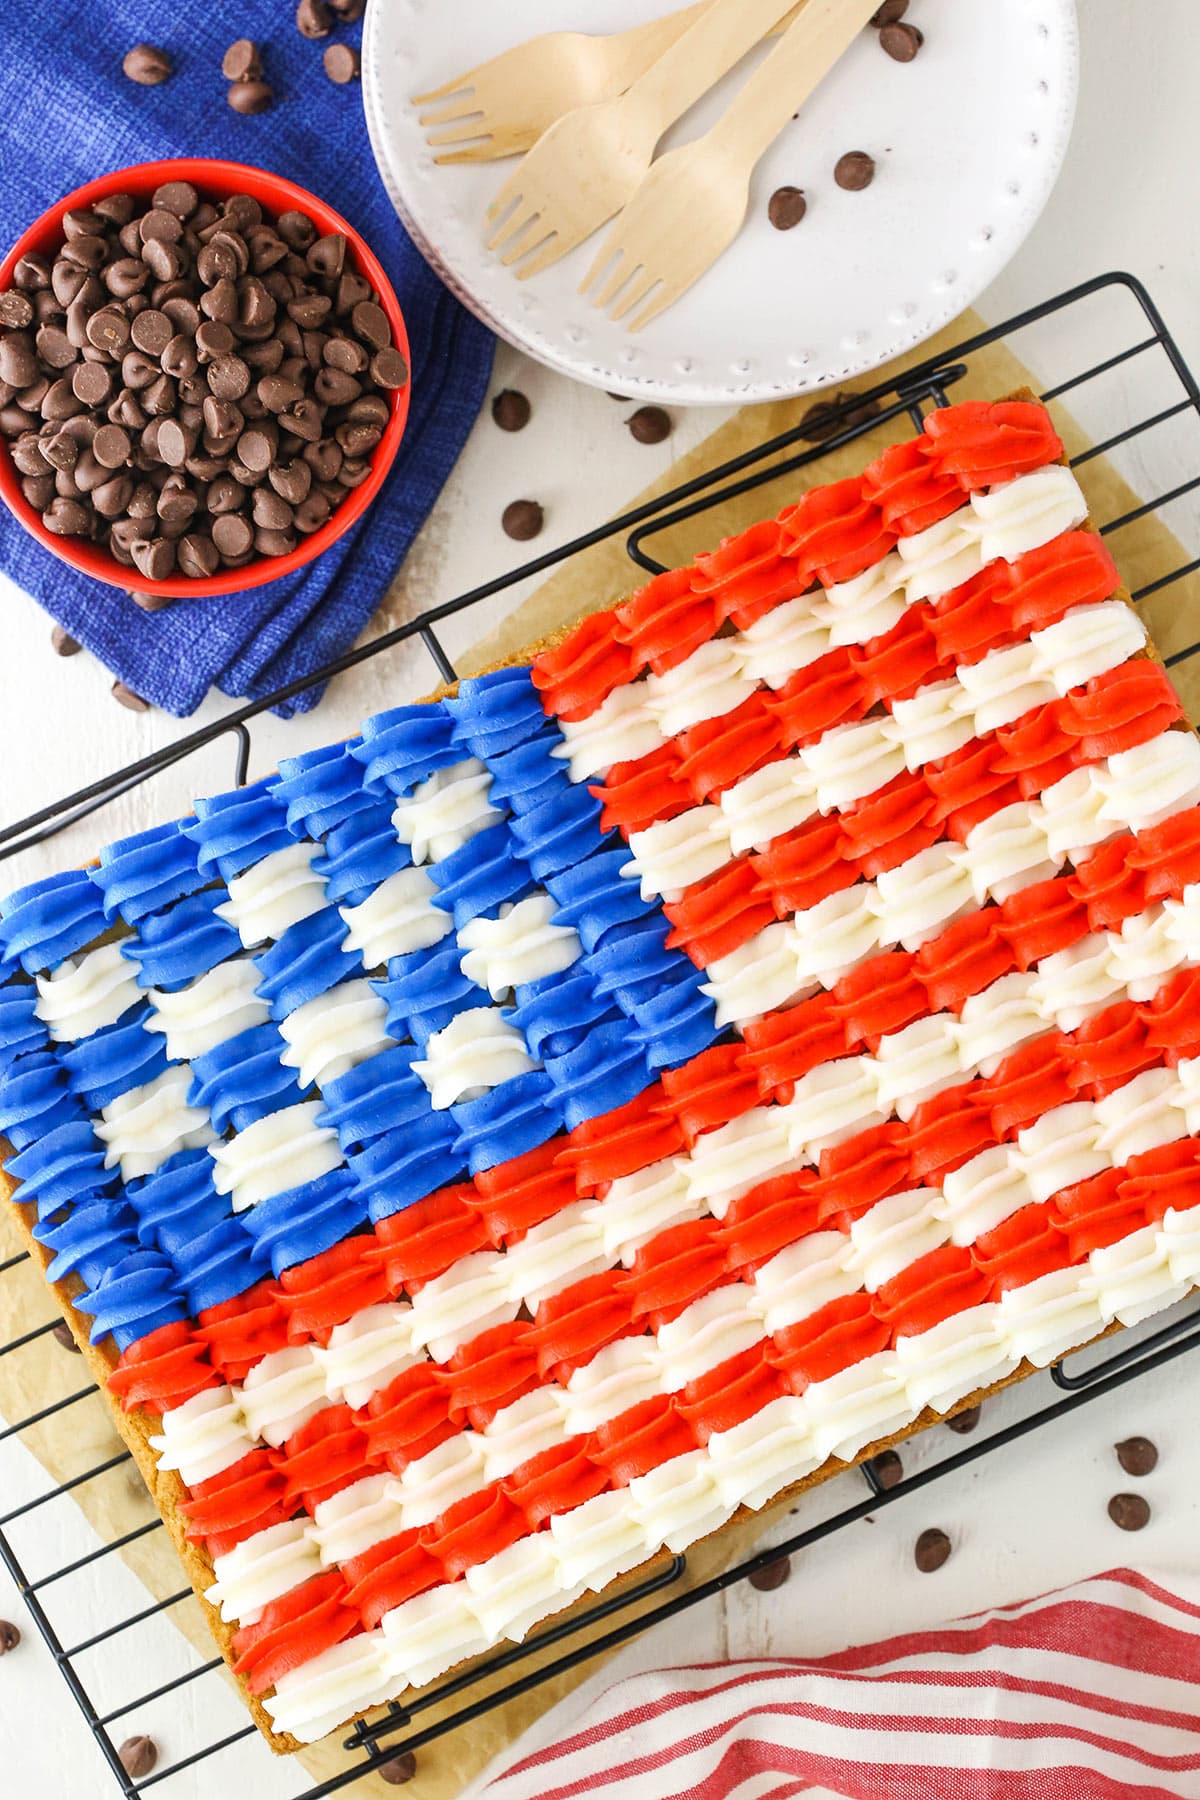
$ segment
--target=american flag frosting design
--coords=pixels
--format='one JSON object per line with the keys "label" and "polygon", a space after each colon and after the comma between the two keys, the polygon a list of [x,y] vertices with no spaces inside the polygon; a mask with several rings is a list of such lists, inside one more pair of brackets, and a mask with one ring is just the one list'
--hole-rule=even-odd
{"label": "american flag frosting design", "polygon": [[188,1534],[207,1555],[235,1666],[278,1730],[303,1742],[509,1638],[665,1549],[679,1550],[806,1475],[1010,1374],[1172,1302],[1200,1276],[1200,752],[1039,405],[1018,400],[936,411],[918,436],[586,621],[532,662],[462,682],[453,697],[382,713],[355,739],[287,760],[278,773],[7,898],[0,922],[0,1122],[36,1237],[112,1358],[111,1395],[151,1414],[158,1466],[181,1477]]}

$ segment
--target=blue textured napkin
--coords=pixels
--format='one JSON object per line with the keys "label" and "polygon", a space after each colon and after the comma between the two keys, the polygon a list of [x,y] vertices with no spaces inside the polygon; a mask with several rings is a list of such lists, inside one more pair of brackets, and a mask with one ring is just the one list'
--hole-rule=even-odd
{"label": "blue textured napkin", "polygon": [[[0,567],[138,693],[179,716],[193,711],[213,683],[232,696],[258,696],[323,664],[349,646],[367,622],[441,489],[476,416],[490,372],[493,340],[449,295],[408,240],[382,187],[370,148],[358,84],[336,87],[324,74],[321,50],[331,41],[359,42],[361,26],[339,26],[331,40],[308,42],[295,28],[292,0],[173,0],[41,0],[6,6],[0,76],[0,238],[6,246],[46,207],[83,182],[123,166],[173,155],[209,155],[243,162],[290,177],[337,208],[369,241],[396,287],[411,341],[413,389],[406,434],[390,477],[362,520],[316,563],[292,576],[238,596],[179,600],[158,614],[144,614],[122,592],[79,575],[49,555],[0,506]],[[243,118],[228,106],[220,58],[240,36],[257,40],[277,102],[266,114]],[[175,75],[157,88],[138,87],[121,73],[123,52],[140,40],[165,48],[174,59]],[[312,690],[280,711],[304,710],[319,697]]]}

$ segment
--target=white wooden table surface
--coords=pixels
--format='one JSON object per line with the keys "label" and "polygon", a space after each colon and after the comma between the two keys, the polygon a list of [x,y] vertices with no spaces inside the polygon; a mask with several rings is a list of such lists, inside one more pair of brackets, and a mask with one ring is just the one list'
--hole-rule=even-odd
{"label": "white wooden table surface", "polygon": [[[1124,1560],[1165,1572],[1200,1560],[1200,1442],[1177,1388],[1200,1375],[1194,1357],[1094,1405],[1060,1427],[852,1527],[828,1554],[809,1553],[782,1589],[762,1596],[743,1584],[622,1652],[622,1667],[750,1654],[818,1652],[1029,1594]],[[1086,0],[1082,7],[1083,85],[1075,133],[1063,176],[1038,227],[979,307],[990,322],[1105,268],[1124,267],[1143,277],[1194,367],[1200,369],[1200,243],[1194,225],[1200,126],[1195,100],[1200,32],[1194,0]],[[494,386],[518,386],[531,397],[533,420],[520,436],[501,436],[486,410],[406,569],[404,603],[410,610],[440,602],[524,558],[498,527],[503,505],[520,496],[541,500],[548,520],[538,549],[566,539],[616,509],[720,423],[720,414],[675,412],[672,438],[657,448],[635,444],[622,423],[632,409],[543,371],[502,346]],[[108,675],[85,655],[64,663],[49,653],[49,623],[31,599],[9,588],[3,594],[1,818],[10,821],[86,779],[172,741],[185,727],[161,714],[133,715],[111,700]],[[112,1790],[98,1754],[9,1583],[0,1574],[0,1613],[26,1630],[20,1650],[0,1662],[0,1790],[32,1800],[99,1799]],[[386,656],[340,680],[317,713],[286,723],[271,719],[256,726],[253,775],[274,766],[278,758],[353,731],[363,716],[429,685],[420,646]],[[85,857],[100,843],[186,809],[192,793],[228,786],[233,758],[228,745],[114,804],[97,822],[4,869],[4,887]],[[214,1783],[267,1800],[301,1791],[293,1773],[254,1742],[165,1786],[170,1800],[211,1793]],[[1137,1538],[1118,1533],[1105,1516],[1108,1495],[1135,1484],[1120,1474],[1110,1446],[1133,1431],[1155,1438],[1162,1460],[1144,1488],[1153,1506],[1152,1524]],[[121,1645],[123,1692],[151,1689],[180,1658],[178,1636],[166,1625]],[[172,1749],[196,1740],[195,1687],[128,1722]],[[58,1504],[38,1529],[63,1539],[38,1544],[39,1564],[84,1554],[91,1535],[73,1506]],[[0,1460],[0,1512],[45,1484],[30,1456],[11,1447]],[[951,1561],[933,1577],[915,1572],[911,1543],[924,1526],[941,1525],[955,1542]],[[136,1610],[141,1589],[111,1558],[102,1566],[104,1613]],[[1181,480],[1198,467],[1195,423],[1170,444]],[[496,619],[487,609],[444,632],[452,654]],[[203,1721],[211,1736],[238,1727],[239,1707],[224,1696]],[[911,1468],[959,1443],[936,1431],[905,1456]],[[1200,511],[1176,508],[1171,521],[1200,550]],[[860,1496],[861,1479],[851,1474],[833,1484],[821,1508]],[[989,1408],[990,1423],[1022,1411],[1025,1402],[1007,1395]],[[216,718],[228,703],[212,699],[194,722]],[[1127,466],[1135,483],[1144,472],[1135,456]],[[213,1683],[203,1682],[205,1708],[212,1708]]]}

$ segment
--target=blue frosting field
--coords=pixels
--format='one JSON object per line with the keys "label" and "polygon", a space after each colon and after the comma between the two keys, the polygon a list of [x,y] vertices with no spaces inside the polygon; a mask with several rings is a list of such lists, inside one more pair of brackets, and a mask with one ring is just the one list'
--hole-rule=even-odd
{"label": "blue frosting field", "polygon": [[[14,892],[0,906],[0,1128],[14,1147],[8,1166],[37,1215],[35,1235],[52,1255],[51,1277],[78,1276],[95,1341],[110,1334],[120,1350],[159,1326],[225,1301],[447,1185],[490,1168],[631,1100],[658,1076],[710,1046],[718,1034],[701,972],[667,943],[668,920],[621,871],[629,855],[618,837],[601,832],[601,805],[584,784],[572,784],[527,667],[462,682],[456,698],[398,708],[368,720],[359,739],[299,755],[253,785],[197,802],[195,814],[108,846],[94,868],[63,873]],[[432,949],[394,958],[371,982],[386,1004],[392,1046],[324,1086],[322,1122],[336,1129],[345,1165],[236,1214],[215,1188],[208,1150],[183,1150],[145,1178],[122,1182],[93,1126],[99,1110],[157,1077],[169,1066],[162,1032],[148,1032],[149,1002],[135,1004],[116,1022],[71,1045],[53,1042],[37,1013],[35,980],[116,927],[141,989],[178,990],[241,951],[239,936],[216,913],[231,880],[271,853],[308,840],[321,846],[312,866],[325,880],[325,905],[252,956],[271,1020],[232,1035],[192,1063],[189,1103],[206,1111],[223,1137],[313,1094],[285,1064],[279,1023],[303,1003],[364,972],[338,907],[357,905],[413,859],[391,824],[396,797],[471,755],[491,772],[490,804],[505,816],[425,871],[454,929],[540,889],[553,897],[556,923],[575,928],[584,954],[561,974],[517,988],[507,1013],[541,1067],[501,1083],[483,1096],[436,1112],[413,1065],[431,1036],[461,1012],[490,1002],[464,974],[453,931]]]}

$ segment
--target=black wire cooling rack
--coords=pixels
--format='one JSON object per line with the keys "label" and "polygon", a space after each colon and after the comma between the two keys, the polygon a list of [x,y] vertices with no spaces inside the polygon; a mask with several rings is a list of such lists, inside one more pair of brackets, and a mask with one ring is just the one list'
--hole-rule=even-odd
{"label": "black wire cooling rack", "polygon": [[[624,534],[631,561],[652,574],[663,569],[647,548],[653,537],[699,519],[716,506],[804,470],[819,478],[821,457],[888,421],[908,421],[919,431],[925,409],[942,404],[988,345],[1021,337],[1031,362],[1065,371],[1042,397],[1049,402],[1067,398],[1093,441],[1072,466],[1115,451],[1150,466],[1155,428],[1188,413],[1197,429],[1196,452],[1180,479],[1100,526],[1110,538],[1156,509],[1168,507],[1200,487],[1200,389],[1143,284],[1125,273],[1097,277],[993,327],[902,375],[834,404],[824,416],[822,442],[805,422],[490,582],[432,609],[325,666],[0,830],[0,861],[29,849],[226,734],[235,739],[236,782],[245,782],[251,748],[250,725],[259,713],[419,635],[443,681],[457,673],[436,631],[442,622],[606,539]],[[1200,1345],[1200,1304],[1175,1311],[1155,1330],[1121,1335],[1118,1348],[1091,1352],[1049,1371],[1054,1385],[1032,1382],[1033,1408],[885,1489],[871,1462],[859,1466],[865,1492],[827,1517],[709,1579],[688,1581],[688,1557],[678,1555],[623,1592],[542,1630],[348,1733],[346,1768],[296,1797],[313,1800],[346,1790],[385,1760],[467,1726],[488,1712],[751,1575],[784,1554],[798,1552],[953,1472],[978,1461]],[[0,1555],[125,1797],[179,1793],[179,1776],[202,1765],[205,1784],[230,1779],[221,1755],[257,1732],[249,1723],[134,1780],[122,1767],[115,1745],[139,1724],[139,1713],[194,1683],[221,1679],[222,1659],[194,1660],[183,1674],[112,1705],[92,1697],[97,1682],[81,1668],[86,1653],[102,1652],[107,1686],[127,1658],[130,1635],[192,1599],[190,1587],[119,1616],[121,1584],[105,1571],[105,1560],[164,1527],[156,1518],[58,1567],[29,1574],[13,1533],[50,1537],[45,1511],[132,1459],[124,1451],[104,1458],[0,1514]],[[1199,556],[1178,567],[1138,569],[1137,603],[1151,602],[1148,620],[1171,668],[1200,655],[1200,616],[1189,621],[1180,582],[1200,568]],[[69,1410],[98,1404],[91,1383],[46,1402],[0,1430],[0,1445]],[[69,1578],[88,1576],[93,1600],[105,1613],[102,1628],[73,1643]],[[0,1262],[0,1282],[22,1284],[16,1309],[44,1313],[44,1291],[21,1254]],[[54,1330],[53,1319],[0,1346],[0,1357],[18,1355]],[[1113,346],[1072,373],[1081,345]]]}

